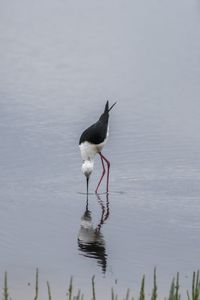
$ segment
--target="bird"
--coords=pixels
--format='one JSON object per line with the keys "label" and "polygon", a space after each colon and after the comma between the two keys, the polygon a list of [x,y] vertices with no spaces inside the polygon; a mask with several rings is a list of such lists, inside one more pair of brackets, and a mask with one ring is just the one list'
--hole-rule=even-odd
{"label": "bird", "polygon": [[86,178],[87,192],[87,196],[88,194],[89,179],[94,167],[94,159],[96,154],[99,154],[101,160],[102,166],[102,174],[99,181],[95,191],[97,195],[99,187],[106,172],[105,166],[105,162],[107,166],[107,172],[106,191],[108,194],[109,190],[109,179],[110,161],[102,154],[102,150],[106,143],[108,138],[109,132],[109,128],[108,124],[109,118],[109,113],[116,103],[116,102],[109,108],[109,101],[107,101],[105,107],[104,111],[101,115],[98,121],[89,127],[85,130],[83,132],[80,137],[79,144],[81,156],[83,161],[81,169]]}

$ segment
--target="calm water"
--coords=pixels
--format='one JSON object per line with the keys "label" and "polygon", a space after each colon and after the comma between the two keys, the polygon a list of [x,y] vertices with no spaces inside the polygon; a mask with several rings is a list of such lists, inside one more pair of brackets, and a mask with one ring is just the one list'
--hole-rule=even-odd
{"label": "calm water", "polygon": [[[4,270],[8,271],[11,297],[22,300],[33,294],[35,269],[40,268],[41,300],[46,298],[46,280],[50,280],[53,296],[57,299],[64,300],[70,276],[73,275],[76,285],[82,288],[86,295],[90,295],[90,282],[92,275],[96,276],[97,288],[103,300],[110,295],[110,287],[114,285],[119,294],[124,294],[125,288],[130,287],[138,294],[140,280],[143,274],[147,275],[147,292],[151,291],[152,273],[156,265],[159,278],[159,296],[166,295],[172,277],[180,270],[183,292],[190,284],[192,271],[200,267],[200,119],[200,6],[198,0],[160,1],[156,0],[112,1],[62,1],[48,0],[32,1],[26,0],[6,1],[0,0],[0,134],[1,138],[0,157],[0,278],[2,283]],[[111,160],[110,194],[97,197],[92,193],[87,204],[85,194],[85,179],[80,171],[81,161],[78,145],[79,135],[87,126],[96,121],[103,109],[107,99],[118,102],[110,115],[110,137],[103,154]],[[90,184],[90,192],[94,191],[101,172],[99,157],[95,162],[95,169]]]}

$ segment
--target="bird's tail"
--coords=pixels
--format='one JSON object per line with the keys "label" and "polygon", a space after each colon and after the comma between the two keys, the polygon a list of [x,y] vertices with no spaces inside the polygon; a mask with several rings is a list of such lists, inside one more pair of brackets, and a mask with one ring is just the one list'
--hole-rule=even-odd
{"label": "bird's tail", "polygon": [[105,107],[104,113],[108,113],[114,106],[117,102],[115,102],[109,109],[109,101],[107,101]]}

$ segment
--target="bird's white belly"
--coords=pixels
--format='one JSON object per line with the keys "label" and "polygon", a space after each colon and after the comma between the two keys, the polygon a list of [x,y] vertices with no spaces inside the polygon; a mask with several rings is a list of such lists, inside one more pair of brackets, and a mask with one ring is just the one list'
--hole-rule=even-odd
{"label": "bird's white belly", "polygon": [[107,137],[103,142],[97,145],[93,144],[90,143],[86,141],[84,142],[80,145],[79,144],[82,159],[85,161],[86,160],[93,160],[96,154],[97,153],[101,152],[103,148],[107,141]]}

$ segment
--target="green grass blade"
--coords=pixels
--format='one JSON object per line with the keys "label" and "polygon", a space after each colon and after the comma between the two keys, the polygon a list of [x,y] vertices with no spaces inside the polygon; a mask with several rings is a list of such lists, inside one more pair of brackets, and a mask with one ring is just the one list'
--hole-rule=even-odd
{"label": "green grass blade", "polygon": [[142,280],[141,284],[140,293],[139,300],[145,300],[145,276],[144,274]]}
{"label": "green grass blade", "polygon": [[168,300],[174,300],[174,296],[175,286],[174,280],[175,281],[173,277],[172,282],[170,288],[170,290]]}
{"label": "green grass blade", "polygon": [[91,299],[96,300],[95,286],[95,279],[94,281],[95,277],[94,275],[92,278],[92,296],[93,298]]}
{"label": "green grass blade", "polygon": [[187,291],[187,296],[188,300],[191,300],[190,297],[188,289]]}
{"label": "green grass blade", "polygon": [[175,292],[175,300],[179,300],[180,299],[179,292],[180,285],[179,284],[179,273],[177,273],[176,281]]}
{"label": "green grass blade", "polygon": [[52,300],[51,291],[49,282],[47,281],[48,297],[48,300]]}
{"label": "green grass blade", "polygon": [[39,289],[39,271],[37,267],[36,271],[36,275],[35,290],[35,295],[34,300],[37,300],[38,299]]}
{"label": "green grass blade", "polygon": [[153,284],[153,288],[152,293],[151,300],[156,300],[157,298],[157,287],[156,272],[156,268],[154,268]]}
{"label": "green grass blade", "polygon": [[112,286],[111,291],[111,300],[115,300],[114,290]]}
{"label": "green grass blade", "polygon": [[130,293],[130,289],[127,289],[125,300],[129,300]]}
{"label": "green grass blade", "polygon": [[4,280],[3,295],[3,300],[8,300],[9,296],[8,289],[7,276],[7,272],[5,272],[4,276]]}
{"label": "green grass blade", "polygon": [[68,290],[68,297],[69,295],[68,299],[71,300],[72,300],[72,296],[73,286],[73,277],[71,277],[70,280],[70,282]]}

